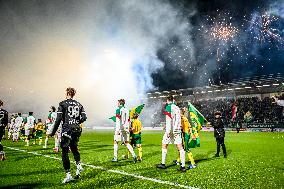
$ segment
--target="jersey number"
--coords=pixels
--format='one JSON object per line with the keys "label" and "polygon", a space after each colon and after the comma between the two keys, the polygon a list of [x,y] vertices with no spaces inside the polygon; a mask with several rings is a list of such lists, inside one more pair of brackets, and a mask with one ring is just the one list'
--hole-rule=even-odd
{"label": "jersey number", "polygon": [[69,106],[68,109],[68,115],[73,118],[75,118],[79,117],[79,110],[80,110],[78,106]]}
{"label": "jersey number", "polygon": [[4,117],[4,114],[0,114],[0,123]]}

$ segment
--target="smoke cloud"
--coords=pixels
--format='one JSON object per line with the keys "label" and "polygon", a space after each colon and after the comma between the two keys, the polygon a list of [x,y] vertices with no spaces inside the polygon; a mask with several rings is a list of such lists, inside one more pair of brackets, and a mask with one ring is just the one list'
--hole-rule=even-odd
{"label": "smoke cloud", "polygon": [[1,69],[0,73],[1,88],[0,95],[10,112],[24,112],[33,111],[37,117],[45,118],[50,106],[58,104],[60,100],[64,100],[65,89],[70,86],[75,87],[77,91],[76,98],[84,105],[88,115],[88,124],[98,124],[103,122],[114,113],[118,98],[132,99],[128,106],[137,105],[146,92],[154,88],[151,75],[166,65],[157,56],[157,51],[174,36],[179,41],[187,40],[186,44],[190,59],[194,62],[194,51],[189,37],[185,35],[191,27],[171,4],[165,1],[136,1],[108,0],[105,1],[1,1],[0,6],[1,31],[0,36],[0,57]]}

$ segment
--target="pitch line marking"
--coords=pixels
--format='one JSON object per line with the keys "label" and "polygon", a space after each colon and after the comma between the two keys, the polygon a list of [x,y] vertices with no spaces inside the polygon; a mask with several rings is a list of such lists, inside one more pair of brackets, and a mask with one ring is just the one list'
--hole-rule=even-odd
{"label": "pitch line marking", "polygon": [[[140,175],[134,174],[119,170],[106,169],[106,168],[85,163],[81,163],[81,165],[95,169],[98,169],[113,173],[115,173],[132,177],[137,178],[142,180],[146,180],[158,183],[163,184],[169,185],[182,188],[193,189],[199,189],[199,188],[188,186],[172,182],[163,180],[161,180],[149,177],[145,177]],[[60,160],[61,162],[61,158],[56,157],[35,152],[31,151],[24,150],[12,147],[7,146],[3,146],[6,148],[17,151],[24,152],[29,154],[33,154],[33,155],[46,157],[51,159]],[[70,161],[70,162],[75,163],[74,161]]]}

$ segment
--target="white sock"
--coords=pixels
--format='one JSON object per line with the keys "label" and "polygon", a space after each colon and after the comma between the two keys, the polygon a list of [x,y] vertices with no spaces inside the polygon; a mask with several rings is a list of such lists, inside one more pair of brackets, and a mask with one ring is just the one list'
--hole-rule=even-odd
{"label": "white sock", "polygon": [[57,138],[56,147],[59,148],[60,146],[61,138]]}
{"label": "white sock", "polygon": [[27,140],[27,145],[29,145],[29,140]]}
{"label": "white sock", "polygon": [[59,139],[55,138],[55,148],[59,147],[58,146],[58,140]]}
{"label": "white sock", "polygon": [[46,138],[45,141],[45,146],[47,146],[48,138]]}
{"label": "white sock", "polygon": [[185,153],[184,149],[182,149],[178,152],[180,152],[181,166],[184,167],[185,167]]}
{"label": "white sock", "polygon": [[118,144],[114,144],[114,157],[117,158],[118,154]]}
{"label": "white sock", "polygon": [[134,152],[134,151],[132,147],[128,142],[126,146],[127,147],[129,151],[132,155],[132,157],[135,157],[136,155]]}
{"label": "white sock", "polygon": [[165,164],[166,163],[167,149],[162,148],[162,164]]}
{"label": "white sock", "polygon": [[72,177],[70,172],[67,172],[66,175],[66,177]]}

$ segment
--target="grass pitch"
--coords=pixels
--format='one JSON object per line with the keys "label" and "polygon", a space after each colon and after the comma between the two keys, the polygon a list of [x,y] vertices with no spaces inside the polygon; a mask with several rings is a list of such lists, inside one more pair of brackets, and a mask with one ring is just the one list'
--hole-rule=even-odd
{"label": "grass pitch", "polygon": [[[83,132],[79,145],[82,162],[108,169],[121,171],[132,174],[183,185],[200,188],[284,188],[284,133],[226,133],[225,143],[227,147],[228,155],[228,159],[213,157],[216,149],[216,145],[213,133],[205,132],[201,132],[201,147],[192,150],[195,159],[198,165],[196,169],[190,170],[185,173],[181,173],[177,171],[178,167],[171,162],[177,157],[178,153],[174,146],[171,144],[168,150],[167,163],[168,168],[165,170],[156,169],[155,165],[161,162],[161,143],[163,132],[151,131],[144,132],[142,136],[143,154],[143,161],[133,164],[132,159],[124,160],[120,159],[118,163],[112,163],[111,160],[113,156],[113,132]],[[12,147],[28,151],[25,152],[4,148],[8,160],[0,162],[0,188],[181,188],[170,185],[142,179],[85,166],[85,170],[82,174],[81,180],[66,184],[60,184],[65,175],[61,162],[62,161],[32,154],[26,152],[36,152],[36,153],[61,158],[61,154],[53,154],[52,149],[54,140],[52,138],[48,149],[42,149],[42,146],[36,145],[32,145],[26,148],[24,142],[14,143],[7,140],[1,141],[4,146]],[[123,146],[119,146],[119,157],[126,153],[126,148]],[[75,166],[73,163],[71,172],[75,174]],[[74,160],[72,154],[70,154],[70,160]]]}

